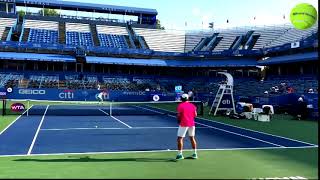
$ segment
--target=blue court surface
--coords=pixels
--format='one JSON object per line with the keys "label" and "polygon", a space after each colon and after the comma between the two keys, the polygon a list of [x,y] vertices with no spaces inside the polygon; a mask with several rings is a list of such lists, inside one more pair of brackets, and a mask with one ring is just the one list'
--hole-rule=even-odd
{"label": "blue court surface", "polygon": [[[0,133],[0,156],[27,155],[52,154],[81,153],[136,152],[159,151],[168,151],[176,150],[176,141],[178,125],[175,116],[171,115],[118,115],[111,116],[106,113],[96,116],[56,116],[50,115],[49,111],[44,110],[43,115],[32,115],[26,116],[26,114],[20,116],[6,129]],[[196,136],[199,150],[220,150],[243,149],[291,148],[315,147],[316,145],[287,138],[259,132],[233,126],[218,122],[197,118],[196,121]],[[188,138],[186,137],[184,149],[192,149]]]}

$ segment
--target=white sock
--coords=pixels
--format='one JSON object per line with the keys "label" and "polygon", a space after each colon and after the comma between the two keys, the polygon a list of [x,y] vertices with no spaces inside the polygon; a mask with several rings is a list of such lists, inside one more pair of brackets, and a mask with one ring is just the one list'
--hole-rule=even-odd
{"label": "white sock", "polygon": [[197,155],[197,150],[196,149],[193,150],[195,155],[196,153]]}
{"label": "white sock", "polygon": [[182,149],[181,152],[179,149],[178,151],[178,155],[182,155]]}

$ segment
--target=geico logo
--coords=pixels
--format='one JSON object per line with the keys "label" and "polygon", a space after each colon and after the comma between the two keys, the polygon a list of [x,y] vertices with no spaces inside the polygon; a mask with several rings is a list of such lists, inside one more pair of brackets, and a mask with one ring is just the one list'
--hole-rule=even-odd
{"label": "geico logo", "polygon": [[24,89],[20,89],[19,92],[19,94],[25,94],[32,95],[30,94],[39,95],[45,95],[46,93],[46,91],[44,90],[38,90]]}
{"label": "geico logo", "polygon": [[73,99],[74,97],[74,93],[70,92],[62,92],[64,93],[59,93],[59,98],[62,99]]}
{"label": "geico logo", "polygon": [[223,99],[222,104],[230,104],[232,102],[229,100],[224,100]]}

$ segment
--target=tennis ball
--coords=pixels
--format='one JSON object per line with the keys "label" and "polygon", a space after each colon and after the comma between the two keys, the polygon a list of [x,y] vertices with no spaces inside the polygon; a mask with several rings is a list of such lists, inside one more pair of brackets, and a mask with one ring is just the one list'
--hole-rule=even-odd
{"label": "tennis ball", "polygon": [[296,29],[303,30],[307,29],[313,26],[317,20],[317,10],[310,4],[306,3],[302,3],[297,5],[291,10],[290,17],[291,22]]}

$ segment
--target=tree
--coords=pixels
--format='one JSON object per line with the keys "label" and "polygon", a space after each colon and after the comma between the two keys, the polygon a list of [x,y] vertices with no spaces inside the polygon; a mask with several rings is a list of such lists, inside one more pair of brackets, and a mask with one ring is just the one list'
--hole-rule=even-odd
{"label": "tree", "polygon": [[25,14],[30,15],[31,13],[32,12],[28,12],[26,13],[25,11],[21,10],[18,11],[19,19],[22,20],[25,15]]}
{"label": "tree", "polygon": [[[45,16],[58,16],[59,14],[56,10],[52,9],[44,8],[43,10],[39,10],[39,12],[38,13],[42,15],[43,13],[44,15]],[[44,10],[44,14],[43,12]]]}
{"label": "tree", "polygon": [[18,13],[19,17],[23,17],[25,15],[25,11],[21,10],[19,10]]}
{"label": "tree", "polygon": [[161,23],[159,19],[157,19],[156,22],[156,29],[166,30],[165,29],[165,27],[161,25]]}

